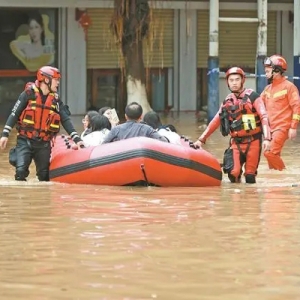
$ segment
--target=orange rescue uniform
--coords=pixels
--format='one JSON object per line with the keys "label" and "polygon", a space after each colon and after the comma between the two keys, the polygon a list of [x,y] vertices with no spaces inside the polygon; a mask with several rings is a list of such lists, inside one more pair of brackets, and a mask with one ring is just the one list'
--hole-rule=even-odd
{"label": "orange rescue uniform", "polygon": [[[257,174],[257,169],[259,164],[261,151],[261,138],[263,133],[266,140],[270,140],[271,137],[267,113],[263,102],[260,96],[251,89],[245,89],[238,97],[233,93],[228,95],[221,106],[218,112],[200,137],[199,140],[204,143],[209,136],[221,125],[221,116],[224,109],[228,111],[228,115],[230,127],[230,131],[229,133],[231,137],[230,147],[233,151],[233,168],[228,175],[230,180],[233,182],[239,182],[242,172],[242,167],[245,162],[245,176],[249,175],[254,176]],[[256,125],[253,129],[248,127],[245,131],[245,124],[239,121],[244,115],[248,116],[251,113],[255,118]],[[237,123],[243,126],[235,126]]]}
{"label": "orange rescue uniform", "polygon": [[277,79],[273,79],[273,82],[266,87],[262,93],[261,96],[264,102],[269,118],[270,127],[272,136],[270,151],[265,151],[264,154],[268,162],[270,169],[283,170],[285,167],[284,163],[280,155],[285,142],[288,138],[288,133],[289,129],[297,129],[297,126],[300,119],[300,99],[298,90],[296,86],[284,77]]}

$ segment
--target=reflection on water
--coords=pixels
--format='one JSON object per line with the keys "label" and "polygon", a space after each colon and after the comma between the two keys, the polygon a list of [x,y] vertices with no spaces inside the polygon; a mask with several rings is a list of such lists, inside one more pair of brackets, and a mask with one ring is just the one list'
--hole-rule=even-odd
{"label": "reflection on water", "polygon": [[[254,185],[230,184],[225,177],[221,187],[211,188],[142,188],[86,186],[46,183],[38,183],[34,177],[34,165],[31,169],[31,179],[26,183],[19,183],[12,180],[15,171],[7,164],[7,152],[0,154],[1,170],[0,185],[1,229],[0,254],[0,299],[185,299],[220,299],[224,300],[251,299],[300,299],[299,283],[300,243],[299,201],[300,197],[299,181],[300,177],[299,142],[289,142],[282,155],[289,169],[282,172],[269,171],[263,156],[259,170],[258,183]],[[198,137],[197,126],[192,118],[182,116],[175,123],[182,133],[187,133],[194,139]],[[220,159],[228,141],[216,133],[205,147]],[[79,130],[81,125],[79,117],[77,124]]]}

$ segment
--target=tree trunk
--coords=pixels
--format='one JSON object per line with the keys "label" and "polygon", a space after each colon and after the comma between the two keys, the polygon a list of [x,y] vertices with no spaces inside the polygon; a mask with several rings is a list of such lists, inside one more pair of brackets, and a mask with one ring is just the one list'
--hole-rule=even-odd
{"label": "tree trunk", "polygon": [[152,110],[147,99],[146,84],[146,78],[143,57],[143,39],[147,36],[149,25],[149,13],[150,9],[147,0],[115,0],[115,6],[113,19],[111,24],[115,36],[120,47],[120,51],[124,62],[126,81],[127,91],[127,103],[136,102],[140,104],[143,108],[143,114],[151,110]]}
{"label": "tree trunk", "polygon": [[137,41],[129,45],[125,45],[123,51],[125,59],[126,72],[127,100],[127,104],[132,102],[136,102],[140,104],[143,108],[143,112],[145,113],[151,110],[151,108],[148,102],[146,88],[146,80],[144,64],[143,59],[143,46],[142,41]]}

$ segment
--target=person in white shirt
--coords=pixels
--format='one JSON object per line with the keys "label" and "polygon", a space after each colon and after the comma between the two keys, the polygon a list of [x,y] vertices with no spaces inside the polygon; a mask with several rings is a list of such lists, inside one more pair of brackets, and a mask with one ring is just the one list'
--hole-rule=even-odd
{"label": "person in white shirt", "polygon": [[98,114],[91,118],[90,123],[91,132],[86,135],[82,138],[85,147],[95,146],[100,145],[102,144],[104,139],[110,131],[109,129],[111,124],[110,123],[108,119],[108,118],[103,115],[100,115],[97,113]]}
{"label": "person in white shirt", "polygon": [[92,117],[99,115],[97,111],[95,111],[91,110],[87,112],[85,116],[82,120],[84,130],[81,135],[81,140],[85,136],[91,132],[91,127],[90,122]]}
{"label": "person in white shirt", "polygon": [[165,137],[166,138],[167,138],[170,143],[178,145],[182,145],[181,143],[180,136],[176,131],[175,127],[173,125],[169,125],[163,126],[160,119],[159,115],[155,112],[154,111],[150,111],[144,115],[143,120],[146,124],[150,126],[157,131],[160,135]]}

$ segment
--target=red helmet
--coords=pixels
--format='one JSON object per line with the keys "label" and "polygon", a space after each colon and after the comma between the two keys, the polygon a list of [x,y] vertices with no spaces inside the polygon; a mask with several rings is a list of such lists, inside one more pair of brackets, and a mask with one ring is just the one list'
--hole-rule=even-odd
{"label": "red helmet", "polygon": [[243,70],[241,68],[237,67],[233,67],[229,69],[226,73],[226,79],[228,82],[228,77],[233,74],[236,74],[241,75],[242,79],[242,84],[244,84],[245,80],[245,74]]}
{"label": "red helmet", "polygon": [[60,71],[56,68],[49,66],[44,66],[40,68],[37,73],[37,80],[40,82],[44,81],[46,78],[51,79],[59,79],[61,78]]}
{"label": "red helmet", "polygon": [[287,64],[286,59],[279,55],[272,55],[272,56],[265,58],[264,62],[264,66],[268,67],[272,67],[274,69],[279,69],[279,71],[284,72],[287,70]]}

